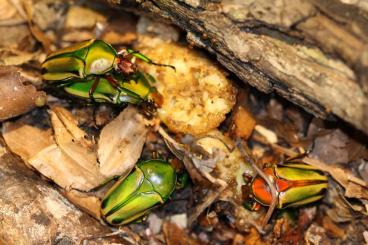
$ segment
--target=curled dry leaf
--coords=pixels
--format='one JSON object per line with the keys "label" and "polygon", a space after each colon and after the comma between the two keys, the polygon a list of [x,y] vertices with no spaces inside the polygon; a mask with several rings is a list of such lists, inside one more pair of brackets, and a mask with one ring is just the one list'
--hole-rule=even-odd
{"label": "curled dry leaf", "polygon": [[158,109],[158,116],[168,127],[173,132],[185,133],[195,135],[204,134],[219,126],[221,122],[225,119],[225,115],[230,111],[235,103],[236,97],[236,89],[221,70],[208,59],[199,53],[186,47],[171,43],[164,42],[157,38],[155,39],[146,37],[140,41],[148,46],[139,46],[136,48],[155,61],[160,63],[173,65],[177,70],[166,67],[141,64],[142,69],[155,77],[157,81],[157,90],[162,95],[163,101],[161,108]]}
{"label": "curled dry leaf", "polygon": [[[129,107],[103,129],[100,137],[98,153],[95,150],[95,145],[93,141],[87,139],[86,133],[78,127],[78,123],[70,112],[63,108],[59,107],[54,107],[49,112],[54,133],[54,141],[51,137],[50,131],[45,131],[29,125],[25,125],[18,122],[5,124],[3,134],[7,144],[12,151],[19,155],[29,164],[45,176],[51,179],[62,188],[67,189],[75,189],[83,191],[88,191],[100,185],[107,179],[113,176],[127,174],[133,168],[141,153],[147,132],[144,120],[134,107]],[[99,156],[101,165],[98,165],[97,156]]]}
{"label": "curled dry leaf", "polygon": [[[75,189],[86,190],[92,189],[104,181],[105,177],[99,173],[96,153],[91,148],[92,143],[87,138],[84,131],[77,127],[77,122],[69,111],[61,107],[56,107],[49,111],[55,139],[57,147],[51,147],[45,151],[41,151],[36,157],[30,160],[30,162],[38,165],[41,161],[42,166],[46,163],[39,159],[47,159],[52,156],[53,157],[59,156],[60,159],[59,165],[66,165],[63,167],[70,166],[72,170],[76,165],[78,168],[74,170],[80,172],[80,174],[73,173],[74,180],[72,185],[67,187]],[[81,183],[80,185],[76,185],[75,183]],[[69,164],[60,164],[65,162]],[[63,177],[68,178],[68,175]],[[82,180],[87,180],[86,183]],[[85,183],[85,188],[82,187]],[[59,154],[59,151],[63,153]],[[63,170],[65,172],[71,172]]]}
{"label": "curled dry leaf", "polygon": [[6,143],[13,153],[17,154],[19,156],[23,159],[25,163],[33,156],[38,152],[54,143],[51,130],[43,130],[33,126],[17,121],[18,122],[6,122],[3,124],[2,133]]}
{"label": "curled dry leaf", "polygon": [[56,107],[49,111],[52,127],[54,131],[55,140],[60,149],[67,155],[78,163],[82,167],[86,168],[87,171],[91,170],[94,172],[98,172],[97,163],[97,157],[95,153],[92,148],[93,143],[91,141],[87,140],[87,136],[84,131],[80,129],[77,125],[77,121],[73,118],[71,113],[67,110],[61,107]]}
{"label": "curled dry leaf", "polygon": [[[63,137],[62,133],[66,133],[70,135],[73,139],[75,143],[77,143],[86,148],[93,149],[91,148],[95,145],[93,141],[88,139],[88,136],[85,131],[84,131],[78,127],[78,122],[69,111],[62,107],[53,107],[49,112],[53,126],[56,140],[59,145],[62,144],[62,140],[64,140],[60,137]],[[56,130],[55,129],[60,127],[62,124],[62,128],[66,130],[68,132],[60,132]]]}
{"label": "curled dry leaf", "polygon": [[140,114],[136,108],[132,106],[128,106],[122,113],[110,123],[104,127],[101,132],[98,144],[98,157],[100,165],[100,172],[105,176],[109,177],[128,174],[133,168],[141,154],[148,130],[146,126],[144,117]]}
{"label": "curled dry leaf", "polygon": [[18,71],[14,67],[0,66],[0,97],[2,98],[0,102],[0,120],[3,120],[14,117],[27,112],[36,106],[41,106],[45,104],[46,98],[46,94],[41,91],[37,91],[33,85],[24,85],[24,82]]}
{"label": "curled dry leaf", "polygon": [[42,130],[30,125],[26,125],[23,123],[18,121],[13,123],[5,123],[3,129],[3,136],[7,145],[12,151],[18,155],[28,164],[45,176],[53,180],[55,183],[64,188],[76,188],[82,190],[89,190],[102,182],[97,173],[92,173],[81,167],[78,163],[68,156],[60,149],[52,138],[50,130]]}
{"label": "curled dry leaf", "polygon": [[90,163],[91,169],[89,169],[85,166],[81,166],[78,162],[70,157],[62,151],[62,149],[55,144],[52,145],[35,154],[32,158],[28,159],[29,164],[31,165],[41,173],[47,177],[52,180],[61,187],[65,189],[76,189],[84,191],[88,191],[92,189],[101,184],[104,179],[97,171],[96,173],[96,167],[91,164]]}

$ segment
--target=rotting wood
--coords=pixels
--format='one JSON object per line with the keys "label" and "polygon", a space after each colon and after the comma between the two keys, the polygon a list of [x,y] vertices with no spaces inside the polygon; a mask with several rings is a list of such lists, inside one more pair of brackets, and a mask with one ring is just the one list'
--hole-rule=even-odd
{"label": "rotting wood", "polygon": [[336,115],[368,134],[368,35],[368,13],[364,4],[360,4],[355,1],[319,0],[289,0],[285,1],[257,0],[252,1],[234,0],[211,1],[191,0],[172,1],[164,0],[130,0],[126,1],[108,0],[112,5],[140,13],[149,13],[155,17],[160,16],[187,31],[187,39],[195,45],[206,49],[215,56],[220,63],[235,74],[242,80],[262,91],[268,93],[274,92],[301,106],[306,110],[321,118],[326,118],[332,115]]}

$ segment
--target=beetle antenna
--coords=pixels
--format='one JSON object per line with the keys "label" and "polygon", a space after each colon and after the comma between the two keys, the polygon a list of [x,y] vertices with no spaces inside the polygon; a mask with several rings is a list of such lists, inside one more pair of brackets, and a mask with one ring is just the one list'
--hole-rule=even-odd
{"label": "beetle antenna", "polygon": [[261,224],[262,227],[266,226],[268,222],[272,215],[272,214],[276,207],[277,203],[277,191],[273,182],[270,178],[268,178],[266,174],[258,167],[253,159],[245,152],[241,139],[237,138],[235,143],[241,154],[244,159],[251,164],[251,165],[256,171],[265,181],[268,185],[269,186],[272,198],[272,201],[264,218]]}

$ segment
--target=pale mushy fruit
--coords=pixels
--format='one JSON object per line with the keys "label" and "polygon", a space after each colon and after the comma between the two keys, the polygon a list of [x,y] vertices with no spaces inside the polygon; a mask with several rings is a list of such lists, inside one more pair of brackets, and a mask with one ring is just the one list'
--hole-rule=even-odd
{"label": "pale mushy fruit", "polygon": [[143,70],[151,74],[157,81],[155,85],[159,93],[162,95],[163,99],[161,106],[158,110],[158,115],[162,122],[172,131],[176,132],[196,135],[208,132],[212,129],[217,128],[224,119],[226,114],[230,112],[236,100],[236,90],[231,81],[227,79],[223,71],[212,62],[200,53],[186,47],[171,43],[154,41],[150,42],[146,40],[142,43],[150,43],[150,47],[138,47],[140,52],[148,56],[156,62],[175,66],[176,72],[170,68],[151,65],[140,62],[139,65]]}

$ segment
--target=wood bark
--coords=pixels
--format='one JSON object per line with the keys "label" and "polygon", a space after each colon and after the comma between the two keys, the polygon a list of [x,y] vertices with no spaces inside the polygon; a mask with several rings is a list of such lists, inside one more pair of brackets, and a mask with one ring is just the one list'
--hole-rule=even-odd
{"label": "wood bark", "polygon": [[321,118],[332,118],[336,115],[368,134],[368,1],[342,0],[200,0],[108,0],[112,5],[140,13],[148,13],[152,16],[159,16],[185,30],[189,41],[195,45],[203,48],[214,54],[219,62],[245,82],[266,93],[274,92],[301,106],[306,110]]}
{"label": "wood bark", "polygon": [[[0,187],[0,244],[15,244],[19,245],[26,244],[80,244],[83,239],[92,236],[107,234],[111,232],[108,228],[104,226],[94,219],[71,204],[53,187],[25,166],[21,160],[8,152],[2,145],[0,148]],[[110,244],[108,240],[100,239],[90,240],[88,244]]]}

